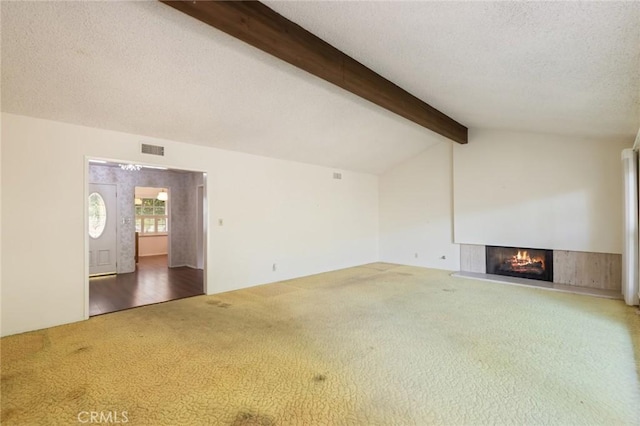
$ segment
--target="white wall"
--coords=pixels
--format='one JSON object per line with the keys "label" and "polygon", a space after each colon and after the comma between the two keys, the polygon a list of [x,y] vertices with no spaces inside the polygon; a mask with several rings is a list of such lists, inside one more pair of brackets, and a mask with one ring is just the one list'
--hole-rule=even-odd
{"label": "white wall", "polygon": [[459,248],[453,242],[452,179],[452,142],[440,142],[417,156],[393,168],[380,176],[380,256],[382,261],[443,269],[459,270]]}
{"label": "white wall", "polygon": [[620,156],[622,149],[631,147],[633,140],[593,140],[538,134],[483,130],[470,130],[468,145],[454,145],[455,243],[499,245],[609,253],[621,253],[622,244],[622,173]]}
{"label": "white wall", "polygon": [[609,253],[621,253],[622,185],[621,150],[630,147],[633,141],[591,140],[547,135],[470,129],[468,145],[443,142],[380,175],[380,259],[387,262],[455,270],[459,269],[459,244],[518,246]]}
{"label": "white wall", "polygon": [[161,255],[166,255],[168,252],[168,235],[141,235],[139,238],[139,242],[138,253],[140,257],[148,256]]}
{"label": "white wall", "polygon": [[[0,113],[0,309],[2,305],[2,243],[1,245],[2,237],[2,182],[2,133],[2,116]],[[0,313],[0,334],[1,336],[2,324],[2,316]],[[1,94],[0,97],[1,100]]]}
{"label": "white wall", "polygon": [[[146,137],[8,114],[2,114],[2,261],[2,336],[85,319],[86,282],[85,211],[87,156],[160,165],[178,169],[207,172],[207,197],[210,229],[207,252],[207,293],[214,293],[377,261],[378,257],[378,177],[371,175],[343,171],[343,180],[332,180],[332,169],[169,141],[159,141]],[[165,146],[165,158],[139,154],[139,141],[160,143]],[[24,208],[35,201],[48,210]],[[277,263],[277,271],[272,271],[272,263]],[[218,219],[223,219],[224,226],[218,226]]]}

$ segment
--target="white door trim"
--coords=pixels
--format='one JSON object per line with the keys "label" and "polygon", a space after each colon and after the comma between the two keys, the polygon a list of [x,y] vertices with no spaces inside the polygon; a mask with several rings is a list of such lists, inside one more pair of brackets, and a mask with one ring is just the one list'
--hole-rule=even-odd
{"label": "white door trim", "polygon": [[205,233],[204,212],[205,204],[204,185],[196,185],[196,209],[197,213],[196,222],[196,268],[200,269],[204,269],[204,245]]}

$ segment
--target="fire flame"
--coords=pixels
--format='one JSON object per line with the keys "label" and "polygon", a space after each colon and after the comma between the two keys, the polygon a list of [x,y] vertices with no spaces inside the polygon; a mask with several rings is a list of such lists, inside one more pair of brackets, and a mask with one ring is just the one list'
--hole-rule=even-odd
{"label": "fire flame", "polygon": [[540,263],[543,269],[545,269],[545,262],[543,257],[537,257],[531,258],[527,250],[521,250],[523,251],[518,250],[518,254],[512,257],[512,265],[522,266],[535,263]]}

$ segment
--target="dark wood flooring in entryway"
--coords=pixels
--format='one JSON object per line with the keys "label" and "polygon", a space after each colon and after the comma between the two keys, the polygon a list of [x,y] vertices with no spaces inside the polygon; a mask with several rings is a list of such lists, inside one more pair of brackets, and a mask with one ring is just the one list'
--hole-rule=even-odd
{"label": "dark wood flooring in entryway", "polygon": [[140,257],[136,272],[100,277],[90,278],[90,296],[89,300],[90,316],[99,315],[145,305],[204,294],[203,289],[203,270],[186,267],[167,268],[167,255]]}

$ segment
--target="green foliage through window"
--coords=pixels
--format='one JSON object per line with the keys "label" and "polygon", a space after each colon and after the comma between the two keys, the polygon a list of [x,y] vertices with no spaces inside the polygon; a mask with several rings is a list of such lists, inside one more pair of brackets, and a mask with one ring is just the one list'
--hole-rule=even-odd
{"label": "green foliage through window", "polygon": [[141,198],[142,203],[135,206],[135,230],[141,234],[145,234],[168,233],[168,221],[166,201],[152,198]]}

